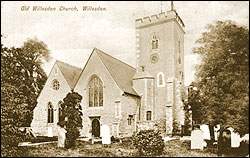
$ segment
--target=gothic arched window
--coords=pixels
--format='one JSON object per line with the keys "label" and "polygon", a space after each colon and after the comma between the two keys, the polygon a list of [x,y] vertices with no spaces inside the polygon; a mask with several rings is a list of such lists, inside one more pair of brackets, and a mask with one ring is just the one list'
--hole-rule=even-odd
{"label": "gothic arched window", "polygon": [[165,85],[165,81],[163,72],[159,72],[157,75],[157,86],[160,87],[164,87]]}
{"label": "gothic arched window", "polygon": [[152,120],[152,112],[151,111],[147,111],[146,114],[146,120]]}
{"label": "gothic arched window", "polygon": [[151,46],[152,50],[157,50],[159,47],[159,40],[155,34],[154,34],[151,42]]}
{"label": "gothic arched window", "polygon": [[62,114],[62,109],[61,104],[64,102],[60,101],[58,103],[58,121],[61,121],[62,117],[61,118]]}
{"label": "gothic arched window", "polygon": [[101,80],[96,76],[94,76],[90,81],[88,86],[89,90],[89,107],[94,107],[103,106],[103,84]]}
{"label": "gothic arched window", "polygon": [[59,81],[56,79],[55,78],[52,82],[52,87],[54,90],[58,90],[60,87]]}
{"label": "gothic arched window", "polygon": [[48,123],[53,123],[54,118],[53,113],[54,111],[53,106],[51,102],[48,102]]}

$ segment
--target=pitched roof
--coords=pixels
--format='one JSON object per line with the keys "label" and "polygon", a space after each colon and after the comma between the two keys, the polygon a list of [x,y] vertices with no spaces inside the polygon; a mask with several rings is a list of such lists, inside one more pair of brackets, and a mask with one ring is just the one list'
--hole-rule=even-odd
{"label": "pitched roof", "polygon": [[56,63],[54,64],[57,64],[64,77],[71,89],[75,88],[74,87],[74,86],[78,80],[79,76],[80,78],[80,74],[82,70],[82,69],[69,64],[65,63],[61,61],[56,60]]}
{"label": "pitched roof", "polygon": [[135,91],[132,86],[133,86],[133,82],[132,80],[135,73],[136,73],[136,69],[133,67],[111,56],[96,48],[94,48],[94,50],[98,55],[105,66],[108,70],[114,80],[117,84],[120,89],[125,92],[134,95],[139,96]]}

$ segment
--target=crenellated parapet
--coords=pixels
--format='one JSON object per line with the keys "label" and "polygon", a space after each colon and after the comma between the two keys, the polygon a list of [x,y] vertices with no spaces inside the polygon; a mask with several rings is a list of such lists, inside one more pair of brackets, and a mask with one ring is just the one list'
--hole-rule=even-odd
{"label": "crenellated parapet", "polygon": [[136,19],[136,28],[147,27],[145,26],[155,24],[157,23],[161,23],[167,21],[175,20],[180,26],[183,30],[184,32],[185,27],[184,23],[175,10],[170,11],[164,12],[158,14],[150,15],[152,16],[147,16],[142,18]]}

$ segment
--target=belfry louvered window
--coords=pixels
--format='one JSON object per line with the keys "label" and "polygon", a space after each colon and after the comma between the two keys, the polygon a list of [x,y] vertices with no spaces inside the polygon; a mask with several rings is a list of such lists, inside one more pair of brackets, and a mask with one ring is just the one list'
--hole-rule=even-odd
{"label": "belfry louvered window", "polygon": [[90,81],[88,86],[89,88],[89,107],[94,107],[103,106],[103,84],[101,80],[96,76],[94,76]]}
{"label": "belfry louvered window", "polygon": [[154,50],[158,49],[159,45],[159,40],[155,34],[154,33],[153,38],[151,44],[152,50]]}

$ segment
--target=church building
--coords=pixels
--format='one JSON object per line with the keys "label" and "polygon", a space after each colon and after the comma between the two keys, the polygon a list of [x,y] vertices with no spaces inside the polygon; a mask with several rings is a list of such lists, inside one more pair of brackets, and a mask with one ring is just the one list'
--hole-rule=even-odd
{"label": "church building", "polygon": [[123,137],[130,136],[134,133],[142,129],[147,129],[156,128],[167,134],[173,134],[174,131],[180,131],[184,121],[184,116],[182,98],[184,91],[184,24],[173,7],[170,11],[164,12],[136,20],[136,63],[136,68],[125,63],[96,48],[94,48],[85,65],[82,69],[67,64],[60,61],[56,61],[38,98],[38,103],[34,111],[34,117],[31,126],[32,130],[38,135],[48,136],[48,129],[52,129],[53,136],[57,136],[57,124],[60,113],[60,105],[68,92],[74,91],[80,94],[83,98],[81,103],[83,115],[83,127],[80,135],[89,137],[93,136],[98,137],[101,135],[100,130],[101,125],[109,125],[112,136],[117,137]]}

